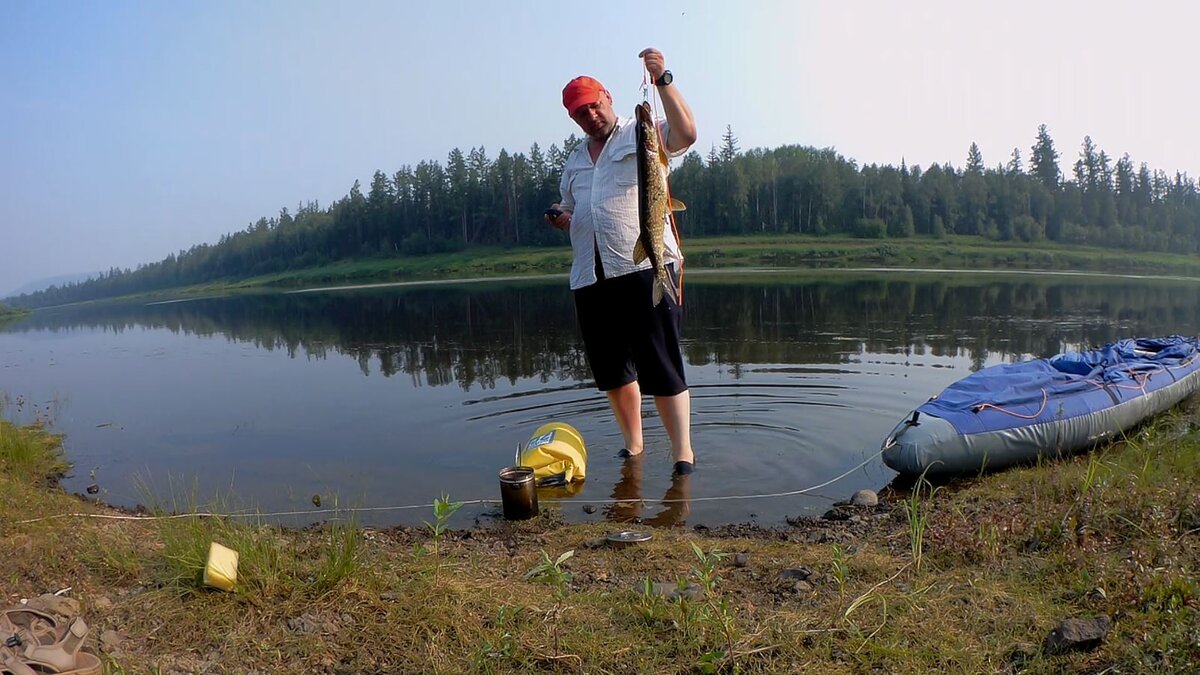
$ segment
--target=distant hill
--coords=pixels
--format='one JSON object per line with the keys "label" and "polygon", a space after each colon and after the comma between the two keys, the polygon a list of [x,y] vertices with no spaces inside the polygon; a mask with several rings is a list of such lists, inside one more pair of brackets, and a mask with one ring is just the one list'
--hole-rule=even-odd
{"label": "distant hill", "polygon": [[66,284],[83,282],[100,276],[101,272],[92,272],[90,273],[78,273],[44,278],[27,283],[16,289],[6,293],[0,294],[0,298],[7,297],[14,297],[23,294],[32,293],[46,289],[52,286],[62,286]]}

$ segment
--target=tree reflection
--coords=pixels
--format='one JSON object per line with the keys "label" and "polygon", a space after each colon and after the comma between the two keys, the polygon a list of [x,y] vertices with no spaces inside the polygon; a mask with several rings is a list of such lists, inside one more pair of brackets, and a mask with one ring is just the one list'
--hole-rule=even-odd
{"label": "tree reflection", "polygon": [[[837,364],[867,353],[969,357],[976,369],[992,354],[1015,360],[1027,355],[1047,356],[1070,347],[1101,344],[1120,337],[1195,333],[1200,320],[1196,285],[1188,282],[1036,276],[905,276],[898,272],[869,275],[747,276],[740,280],[714,278],[689,280],[685,311],[685,356],[692,365],[721,364],[738,377],[743,364]],[[542,382],[590,380],[570,294],[561,280],[503,285],[434,286],[296,294],[263,293],[162,304],[104,304],[44,310],[3,330],[11,332],[99,329],[117,332],[143,327],[249,343],[266,350],[285,350],[292,358],[325,359],[330,351],[355,358],[363,374],[404,375],[416,386],[494,387],[530,377]]]}

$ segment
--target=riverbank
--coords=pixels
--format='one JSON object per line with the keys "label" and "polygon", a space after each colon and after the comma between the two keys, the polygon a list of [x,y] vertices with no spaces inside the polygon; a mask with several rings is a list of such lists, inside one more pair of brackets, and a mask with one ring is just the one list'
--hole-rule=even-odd
{"label": "riverbank", "polygon": [[29,314],[30,310],[19,308],[14,308],[0,303],[0,324],[2,324],[25,316]]}
{"label": "riverbank", "polygon": [[[1018,244],[954,235],[937,239],[925,237],[875,240],[790,235],[694,238],[684,242],[688,273],[748,268],[799,271],[817,269],[864,267],[897,268],[925,268],[943,270],[991,270],[1113,273],[1200,278],[1200,262],[1193,256],[1156,252],[1131,252],[1115,249],[1068,246],[1054,243]],[[479,246],[456,252],[419,256],[362,259],[247,278],[217,280],[208,283],[136,293],[125,298],[147,299],[190,298],[267,288],[294,290],[330,286],[352,286],[404,282],[425,282],[537,276],[568,273],[570,266],[570,248],[504,248]]]}
{"label": "riverbank", "polygon": [[[884,492],[880,506],[846,509],[777,529],[740,526],[655,530],[651,541],[615,550],[602,541],[618,524],[565,525],[551,512],[524,523],[497,522],[472,528],[430,505],[428,529],[357,528],[350,512],[319,527],[288,531],[250,517],[149,519],[63,493],[56,482],[64,469],[59,439],[40,428],[0,423],[0,564],[5,604],[68,588],[92,629],[89,641],[112,673],[303,672],[1032,672],[1188,672],[1200,667],[1200,486],[1200,407],[1191,402],[1125,440],[1091,454],[978,478],[935,489]],[[231,594],[204,587],[198,578],[211,540],[240,552],[237,590]],[[1101,628],[1104,616],[1112,628],[1098,645],[1059,653],[1043,642],[1064,619],[1079,619]]]}
{"label": "riverbank", "polygon": [[[1200,277],[1200,263],[1193,256],[1059,245],[1043,242],[1036,245],[994,242],[975,237],[915,238],[887,240],[844,239],[797,235],[694,238],[684,242],[689,270],[748,268],[800,269],[873,266],[888,267],[925,267],[955,270],[1045,270],[1113,272]],[[459,252],[416,257],[359,260],[206,286],[204,290],[268,287],[304,287],[333,284],[361,284],[400,281],[471,279],[504,276],[567,273],[570,267],[570,251],[566,248],[538,249],[508,249],[489,247],[475,247]]]}

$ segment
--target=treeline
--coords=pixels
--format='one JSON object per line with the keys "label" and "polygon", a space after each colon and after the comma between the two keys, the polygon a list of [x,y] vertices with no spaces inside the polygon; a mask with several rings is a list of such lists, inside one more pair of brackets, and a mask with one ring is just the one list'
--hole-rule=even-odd
{"label": "treeline", "polygon": [[[691,151],[672,174],[672,192],[690,205],[680,220],[684,236],[777,233],[889,238],[959,234],[1004,241],[1049,241],[1141,250],[1200,252],[1200,200],[1195,179],[1177,171],[1173,176],[1123,157],[1115,160],[1085,137],[1069,178],[1059,171],[1060,154],[1044,124],[1039,129],[1026,166],[1018,147],[1007,160],[988,169],[976,144],[971,144],[963,170],[949,164],[928,166],[859,165],[830,149],[795,146],[741,151],[730,127],[706,157]],[[512,246],[564,245],[565,236],[544,224],[541,213],[558,198],[558,180],[565,158],[580,140],[574,135],[544,151],[536,144],[526,153],[501,152],[492,160],[483,147],[451,151],[444,164],[434,160],[400,168],[392,176],[377,170],[365,193],[357,181],[346,196],[323,208],[314,201],[260,220],[243,230],[133,270],[113,268],[99,278],[14,298],[13,305],[37,307],[294,270],[349,259],[421,255],[481,244]]]}
{"label": "treeline", "polygon": [[1044,124],[1040,126],[1027,168],[1017,147],[1006,161],[988,169],[977,145],[972,142],[962,171],[948,164],[922,167],[868,165],[860,167],[830,149],[793,146],[739,153],[733,132],[728,127],[719,150],[714,147],[704,162],[692,152],[672,175],[673,191],[688,199],[687,230],[690,234],[808,233],[848,235],[870,238],[959,235],[973,235],[995,240],[1032,242],[1046,239],[1061,243],[1133,249],[1190,252],[1200,251],[1200,201],[1195,180],[1186,174],[1152,171],[1144,162],[1136,167],[1127,154],[1115,161],[1086,136],[1069,180],[1060,173],[1058,152]]}

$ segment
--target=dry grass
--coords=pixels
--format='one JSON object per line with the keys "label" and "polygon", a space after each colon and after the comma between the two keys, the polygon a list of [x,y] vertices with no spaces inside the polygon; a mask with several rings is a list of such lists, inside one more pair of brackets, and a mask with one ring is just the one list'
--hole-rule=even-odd
{"label": "dry grass", "polygon": [[[1200,668],[1200,583],[1200,439],[1194,431],[1197,413],[1191,409],[1164,418],[1129,439],[1093,454],[980,478],[939,489],[926,509],[919,570],[903,495],[891,494],[892,508],[852,523],[815,522],[787,529],[657,530],[653,541],[620,551],[594,545],[609,528],[603,524],[562,526],[551,518],[443,534],[434,558],[430,532],[419,529],[370,530],[343,518],[319,528],[284,530],[267,523],[217,518],[121,521],[73,517],[22,524],[25,519],[71,512],[116,514],[47,485],[53,471],[29,472],[61,458],[56,439],[37,428],[0,427],[0,587],[7,602],[71,586],[96,634],[116,630],[124,639],[106,642],[102,652],[111,673],[440,672],[809,672],[1189,672]],[[1094,651],[1060,655],[1042,654],[1041,641],[1062,618],[1102,615],[1114,618],[1114,632]],[[197,580],[207,543],[214,540],[241,552],[238,591],[223,593],[203,588]],[[698,600],[671,601],[642,593],[645,580],[709,585],[713,593]],[[801,567],[813,571],[805,584],[780,578],[780,570]],[[576,552],[550,575],[544,565],[567,551]],[[713,552],[749,554],[743,567]]]}

